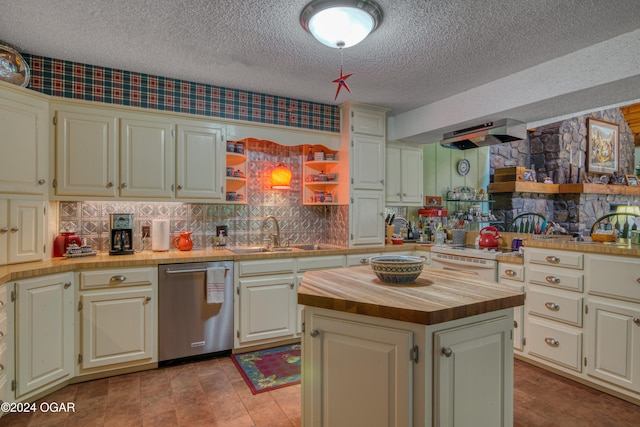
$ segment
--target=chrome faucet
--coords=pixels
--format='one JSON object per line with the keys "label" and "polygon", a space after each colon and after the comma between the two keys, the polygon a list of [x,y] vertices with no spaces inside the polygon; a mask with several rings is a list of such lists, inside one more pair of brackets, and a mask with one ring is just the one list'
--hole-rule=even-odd
{"label": "chrome faucet", "polygon": [[271,235],[273,239],[270,239],[270,241],[273,245],[273,247],[279,247],[280,245],[280,230],[278,222],[275,216],[271,215],[265,217],[262,224],[262,226],[263,230],[266,224],[269,219],[272,219],[275,225],[276,231],[276,233]]}

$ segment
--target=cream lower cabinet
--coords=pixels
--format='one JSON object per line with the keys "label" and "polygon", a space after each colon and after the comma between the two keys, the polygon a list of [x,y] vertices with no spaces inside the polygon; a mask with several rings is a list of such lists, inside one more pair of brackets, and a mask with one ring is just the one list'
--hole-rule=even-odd
{"label": "cream lower cabinet", "polygon": [[302,375],[303,425],[334,427],[361,425],[369,427],[410,426],[456,426],[473,425],[510,426],[513,422],[513,353],[511,340],[512,310],[506,310],[435,325],[427,326],[313,307],[304,307],[305,330],[303,337],[303,360]]}
{"label": "cream lower cabinet", "polygon": [[65,273],[18,281],[15,285],[15,345],[16,349],[15,366],[16,371],[15,393],[16,399],[23,400],[43,389],[48,388],[73,376],[73,362],[74,298],[73,273]]}
{"label": "cream lower cabinet", "polygon": [[[4,402],[10,402],[14,400],[14,394],[11,388],[11,383],[14,378],[14,330],[14,311],[9,299],[10,293],[14,288],[13,284],[0,284],[0,404]],[[2,406],[0,406],[0,418],[4,414]]]}
{"label": "cream lower cabinet", "polygon": [[236,332],[234,340],[234,348],[238,348],[280,341],[295,337],[296,333],[297,300],[295,266],[295,259],[276,259],[237,262],[235,283],[236,293],[234,305],[234,321]]}
{"label": "cream lower cabinet", "polygon": [[[525,269],[523,265],[515,264],[504,262],[499,262],[498,267],[498,282],[520,292],[524,292]],[[524,345],[524,311],[522,306],[514,307],[514,340],[514,350],[523,351]]]}
{"label": "cream lower cabinet", "polygon": [[157,362],[157,270],[150,268],[135,268],[129,269],[85,271],[78,273],[80,287],[79,300],[78,375]]}
{"label": "cream lower cabinet", "polygon": [[640,330],[640,260],[634,257],[624,257],[597,255],[587,255],[588,281],[587,285],[589,296],[587,320],[587,333],[588,331],[586,370],[590,376],[636,392],[635,397],[640,399]]}
{"label": "cream lower cabinet", "polygon": [[42,260],[44,256],[45,214],[45,204],[42,200],[20,199],[0,199],[0,264],[11,264]]}

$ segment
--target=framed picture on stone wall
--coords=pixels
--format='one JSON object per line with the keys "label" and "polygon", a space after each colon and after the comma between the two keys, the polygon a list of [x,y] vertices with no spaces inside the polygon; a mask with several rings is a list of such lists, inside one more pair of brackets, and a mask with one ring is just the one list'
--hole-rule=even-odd
{"label": "framed picture on stone wall", "polygon": [[619,165],[619,128],[617,124],[604,121],[592,118],[587,118],[587,147],[586,170],[588,173],[611,174],[618,171]]}

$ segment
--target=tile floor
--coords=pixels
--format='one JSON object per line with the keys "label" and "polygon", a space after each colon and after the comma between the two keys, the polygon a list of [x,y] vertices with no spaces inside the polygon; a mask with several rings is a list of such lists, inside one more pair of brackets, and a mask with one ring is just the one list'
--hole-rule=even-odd
{"label": "tile floor", "polygon": [[[48,402],[75,402],[76,413],[58,413],[12,414],[0,419],[0,426],[52,426],[69,427],[110,426],[125,427],[136,426],[243,427],[247,426],[272,427],[300,425],[300,384],[253,396],[229,357],[224,357],[88,382],[68,386],[41,400]],[[639,426],[640,407],[563,378],[523,362],[515,360],[514,427],[556,426],[561,427],[582,426]]]}

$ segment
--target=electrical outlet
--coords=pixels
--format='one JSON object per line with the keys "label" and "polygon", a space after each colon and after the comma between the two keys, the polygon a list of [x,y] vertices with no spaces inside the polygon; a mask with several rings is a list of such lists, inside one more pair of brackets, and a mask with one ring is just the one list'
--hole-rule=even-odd
{"label": "electrical outlet", "polygon": [[142,228],[142,237],[150,237],[150,226],[148,225],[143,225]]}

